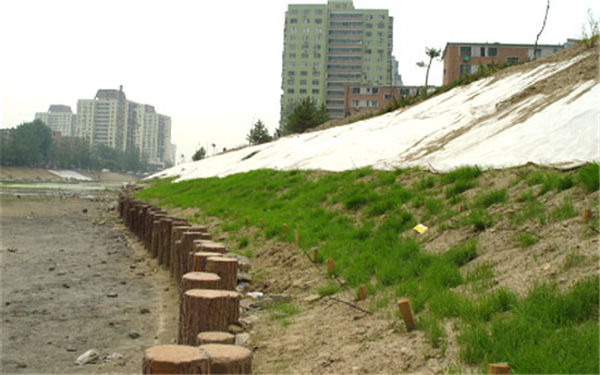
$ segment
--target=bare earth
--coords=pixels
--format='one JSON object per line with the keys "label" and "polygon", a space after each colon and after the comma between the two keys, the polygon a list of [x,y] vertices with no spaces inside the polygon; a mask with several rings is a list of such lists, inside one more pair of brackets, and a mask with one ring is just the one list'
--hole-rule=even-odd
{"label": "bare earth", "polygon": [[[176,338],[176,324],[177,290],[166,272],[158,268],[154,260],[149,260],[143,248],[125,231],[117,218],[115,194],[104,193],[88,199],[64,197],[0,195],[0,223],[1,233],[0,256],[1,284],[1,373],[92,373],[140,373],[143,350],[158,343],[167,343]],[[100,357],[94,364],[78,365],[75,360],[89,349],[95,349]]]}

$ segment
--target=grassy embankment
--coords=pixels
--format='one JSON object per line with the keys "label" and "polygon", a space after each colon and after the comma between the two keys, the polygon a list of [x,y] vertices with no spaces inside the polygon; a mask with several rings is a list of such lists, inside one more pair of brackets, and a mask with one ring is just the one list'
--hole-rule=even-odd
{"label": "grassy embankment", "polygon": [[[167,207],[198,208],[197,220],[210,215],[222,221],[221,228],[235,238],[239,251],[251,256],[250,246],[265,239],[293,242],[295,231],[301,234],[299,251],[318,247],[320,263],[327,258],[335,259],[337,274],[351,287],[367,284],[371,298],[371,311],[383,314],[396,297],[409,296],[420,329],[425,332],[431,344],[445,353],[448,343],[444,322],[451,322],[460,347],[459,356],[466,363],[480,366],[484,372],[488,363],[509,361],[512,373],[598,373],[599,329],[599,285],[597,276],[584,277],[565,290],[559,288],[557,280],[563,273],[591,262],[598,262],[598,256],[585,256],[572,249],[557,249],[567,254],[552,279],[543,279],[523,293],[495,285],[495,268],[487,263],[467,267],[481,255],[478,238],[499,228],[510,235],[505,245],[526,253],[545,241],[549,247],[557,247],[551,235],[539,228],[564,225],[570,220],[579,222],[581,201],[595,212],[591,222],[581,226],[580,236],[589,240],[598,234],[598,164],[590,164],[575,171],[559,172],[549,169],[525,167],[509,171],[482,171],[477,168],[465,167],[444,175],[436,175],[416,169],[386,172],[363,169],[341,173],[329,173],[302,171],[279,172],[263,170],[230,176],[222,179],[212,178],[171,184],[169,180],[156,181],[148,188],[138,193],[138,198]],[[419,236],[412,229],[419,222],[435,227],[435,236],[459,232],[469,235],[441,252],[428,251],[428,244],[435,239],[430,232]],[[265,226],[251,237],[235,234],[244,227],[244,217],[254,224],[263,218]],[[509,180],[504,188],[496,188],[488,182],[501,173]],[[333,284],[320,290],[321,294],[335,293],[337,287]],[[285,236],[281,223],[288,223],[291,231]],[[530,225],[538,230],[520,230]],[[232,212],[240,212],[236,219]]]}

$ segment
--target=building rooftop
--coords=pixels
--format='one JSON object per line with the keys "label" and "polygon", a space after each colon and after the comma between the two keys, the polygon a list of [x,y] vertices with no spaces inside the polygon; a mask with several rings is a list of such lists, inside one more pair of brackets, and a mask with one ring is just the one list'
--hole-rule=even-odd
{"label": "building rooftop", "polygon": [[122,90],[122,85],[119,90],[111,89],[102,89],[98,90],[95,98],[98,99],[126,99],[125,93]]}
{"label": "building rooftop", "polygon": [[66,105],[50,105],[48,112],[53,113],[72,113],[71,107]]}

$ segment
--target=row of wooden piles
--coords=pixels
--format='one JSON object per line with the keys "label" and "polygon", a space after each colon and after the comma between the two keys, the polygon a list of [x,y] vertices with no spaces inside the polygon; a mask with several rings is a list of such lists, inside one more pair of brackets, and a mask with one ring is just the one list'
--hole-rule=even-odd
{"label": "row of wooden piles", "polygon": [[119,212],[125,226],[138,237],[153,258],[157,259],[159,264],[168,269],[179,285],[181,290],[178,341],[178,345],[162,345],[146,349],[143,361],[143,374],[251,374],[252,352],[244,347],[233,345],[235,337],[228,332],[231,326],[238,325],[239,314],[240,294],[236,292],[238,263],[237,258],[227,256],[226,245],[214,242],[204,226],[192,226],[187,220],[169,215],[158,207],[136,200],[123,191],[119,198]]}

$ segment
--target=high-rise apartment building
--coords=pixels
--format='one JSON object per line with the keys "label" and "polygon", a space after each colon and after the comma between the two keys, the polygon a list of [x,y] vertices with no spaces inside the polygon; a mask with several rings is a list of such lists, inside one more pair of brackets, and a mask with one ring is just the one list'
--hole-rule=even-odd
{"label": "high-rise apartment building", "polygon": [[75,136],[76,115],[72,113],[71,107],[64,105],[51,105],[47,112],[38,112],[35,114],[35,118],[40,120],[53,131],[60,132],[62,137],[70,137]]}
{"label": "high-rise apartment building", "polygon": [[367,85],[388,86],[401,84],[397,69],[398,63],[392,54],[393,46],[393,17],[389,16],[388,10],[378,9],[355,9],[352,0],[328,0],[327,4],[290,4],[286,13],[285,22],[282,79],[281,116],[280,125],[284,128],[287,117],[297,103],[308,96],[318,103],[325,103],[331,118],[344,118],[345,112],[348,88],[357,85]]}
{"label": "high-rise apartment building", "polygon": [[121,86],[119,90],[98,90],[94,99],[84,99],[78,100],[77,107],[76,136],[86,138],[92,146],[103,145],[123,151],[135,147],[140,151],[142,158],[153,164],[172,164],[174,161],[171,154],[171,118],[155,112],[155,108],[150,105],[136,103],[128,100]]}
{"label": "high-rise apartment building", "polygon": [[128,120],[129,110],[129,104],[121,86],[120,90],[98,90],[94,99],[79,99],[77,105],[77,127],[76,125],[77,136],[88,139],[91,145],[103,145],[123,151],[127,148],[128,144],[127,139],[129,128],[131,125]]}

